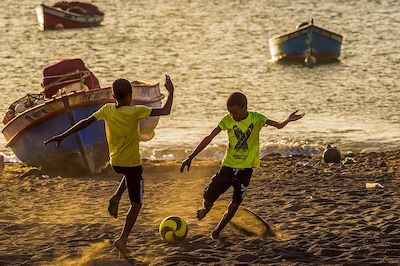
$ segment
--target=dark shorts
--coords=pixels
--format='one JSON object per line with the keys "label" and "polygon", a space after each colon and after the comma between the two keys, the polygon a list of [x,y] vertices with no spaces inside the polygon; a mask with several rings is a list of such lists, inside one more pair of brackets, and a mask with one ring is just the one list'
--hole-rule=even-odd
{"label": "dark shorts", "polygon": [[240,169],[223,166],[212,178],[210,183],[204,191],[203,197],[207,202],[214,203],[219,197],[222,194],[231,186],[232,186],[234,190],[233,192],[232,201],[239,204],[241,203],[243,199],[248,186],[252,175],[253,169],[251,168]]}
{"label": "dark shorts", "polygon": [[129,196],[131,202],[140,203],[142,203],[144,188],[143,180],[142,176],[143,168],[142,166],[130,167],[125,167],[113,166],[113,168],[116,173],[123,174],[125,178],[125,183],[128,190]]}

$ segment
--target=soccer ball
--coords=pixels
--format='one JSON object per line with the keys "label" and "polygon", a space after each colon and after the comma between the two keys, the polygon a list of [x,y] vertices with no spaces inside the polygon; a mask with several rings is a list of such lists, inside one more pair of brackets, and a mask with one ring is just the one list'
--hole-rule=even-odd
{"label": "soccer ball", "polygon": [[170,216],[166,218],[160,223],[159,230],[160,235],[163,240],[170,244],[177,244],[183,241],[186,237],[188,233],[188,227],[186,221],[181,218],[177,216]]}

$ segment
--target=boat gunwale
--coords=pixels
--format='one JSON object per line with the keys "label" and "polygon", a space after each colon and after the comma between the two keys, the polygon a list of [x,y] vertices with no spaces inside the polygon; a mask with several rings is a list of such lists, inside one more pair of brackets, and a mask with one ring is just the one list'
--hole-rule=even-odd
{"label": "boat gunwale", "polygon": [[[46,8],[56,12],[70,16],[75,16],[79,18],[96,18],[96,21],[95,22],[101,22],[104,17],[104,15],[96,14],[91,14],[85,15],[77,13],[71,12],[55,7],[43,4],[42,2],[40,5],[43,9],[43,13],[45,13],[44,10]],[[64,19],[70,20],[77,21],[70,18],[62,16],[63,20]],[[76,22],[86,23],[84,22],[78,21]],[[57,16],[54,14],[49,14],[52,15]],[[97,21],[99,18],[100,20],[101,21]],[[59,15],[58,17],[60,17]]]}
{"label": "boat gunwale", "polygon": [[[47,104],[47,105],[52,104],[58,101],[63,101],[65,97],[76,96],[79,94],[83,94],[89,92],[101,91],[101,90],[105,91],[112,88],[111,87],[102,88],[97,90],[74,92],[64,95],[53,98],[49,101],[45,103],[35,106],[27,110],[15,117],[6,124],[2,130],[3,136],[7,127],[13,123],[16,119],[20,119],[22,115],[26,115],[26,114],[35,110]],[[13,142],[15,142],[17,138],[31,128],[44,121],[45,120],[55,116],[60,113],[67,111],[64,105],[64,108],[51,112],[33,121],[29,124],[24,127],[14,134],[7,142],[5,146],[7,148],[11,146]],[[108,99],[93,100],[85,102],[78,104],[70,105],[71,109],[79,108],[90,105],[101,103],[105,104],[107,103],[111,103],[115,102],[113,98],[106,98]],[[150,100],[146,100],[132,99],[132,103],[135,105],[150,103],[155,103],[160,101],[166,96],[160,93],[160,95]]]}
{"label": "boat gunwale", "polygon": [[[50,113],[45,115],[42,117],[34,121],[20,130],[11,137],[7,142],[5,146],[7,148],[11,146],[13,142],[15,142],[18,137],[23,134],[28,130],[37,125],[41,123],[45,120],[53,117],[61,113],[66,111],[66,109],[65,108]],[[78,108],[94,104],[95,103],[102,102],[107,103],[110,101],[104,100],[95,100],[97,101],[92,101],[87,103],[76,105],[71,106],[71,107],[76,108]]]}
{"label": "boat gunwale", "polygon": [[[288,33],[276,36],[269,39],[269,43],[272,44],[278,44],[288,40],[299,36],[305,34],[307,34],[307,31],[312,27],[317,29],[321,35],[323,35],[332,39],[339,42],[340,43],[342,43],[343,37],[342,35],[333,32],[317,26],[313,24],[314,25],[309,25]],[[326,36],[328,34],[332,35],[338,38],[332,38],[332,36]],[[283,40],[279,40],[284,38],[287,37],[287,39]],[[296,35],[292,37],[291,35]]]}

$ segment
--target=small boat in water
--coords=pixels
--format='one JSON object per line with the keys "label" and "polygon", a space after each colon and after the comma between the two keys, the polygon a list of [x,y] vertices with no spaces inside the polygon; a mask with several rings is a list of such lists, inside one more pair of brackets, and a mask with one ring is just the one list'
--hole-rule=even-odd
{"label": "small boat in water", "polygon": [[[21,161],[30,166],[39,167],[44,170],[55,171],[59,173],[99,173],[108,165],[109,157],[104,125],[104,121],[97,121],[81,131],[65,139],[57,149],[56,144],[43,146],[43,141],[62,132],[80,120],[89,116],[106,103],[113,102],[111,87],[101,88],[97,79],[85,66],[81,59],[72,59],[63,61],[43,69],[44,78],[43,82],[44,92],[39,94],[29,94],[10,105],[3,122],[5,126],[2,132],[7,142],[6,146],[10,148]],[[155,82],[132,81],[133,91],[133,104],[139,104],[151,107],[161,107],[161,101],[165,95],[160,93],[159,84]],[[139,123],[141,141],[147,141],[154,137],[154,130],[158,122],[159,117],[151,117]]]}
{"label": "small boat in water", "polygon": [[39,25],[40,30],[54,29],[75,28],[92,27],[100,25],[101,21],[103,20],[104,14],[93,4],[75,1],[70,2],[66,1],[60,1],[51,6],[47,5],[43,3],[36,7],[36,13]]}
{"label": "small boat in water", "polygon": [[308,65],[312,65],[319,62],[326,62],[338,60],[341,50],[341,45],[343,37],[340,35],[314,25],[312,18],[311,21],[300,24],[295,31],[269,39],[269,44],[271,56],[273,61],[303,61]]}

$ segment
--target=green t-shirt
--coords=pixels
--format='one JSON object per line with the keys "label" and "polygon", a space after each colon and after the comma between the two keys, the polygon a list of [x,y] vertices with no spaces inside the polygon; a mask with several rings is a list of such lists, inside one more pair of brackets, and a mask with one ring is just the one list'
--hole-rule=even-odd
{"label": "green t-shirt", "polygon": [[266,125],[267,117],[257,112],[248,112],[248,115],[246,119],[239,121],[234,120],[231,115],[227,115],[220,121],[219,126],[222,130],[227,130],[229,142],[222,164],[225,166],[233,168],[253,168],[258,167],[260,163],[259,154],[259,133],[262,127]]}
{"label": "green t-shirt", "polygon": [[141,165],[141,160],[139,150],[139,142],[140,138],[139,125],[139,120],[149,118],[152,109],[146,106],[139,105],[129,106],[122,106],[117,109],[114,103],[106,104],[92,115],[98,120],[104,120],[106,133],[110,156],[110,163],[112,166],[129,167],[133,167]]}

